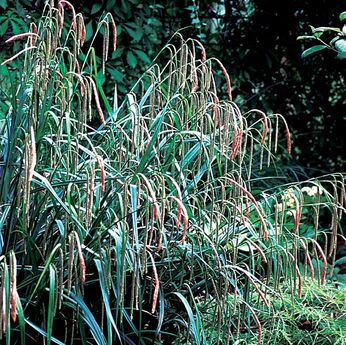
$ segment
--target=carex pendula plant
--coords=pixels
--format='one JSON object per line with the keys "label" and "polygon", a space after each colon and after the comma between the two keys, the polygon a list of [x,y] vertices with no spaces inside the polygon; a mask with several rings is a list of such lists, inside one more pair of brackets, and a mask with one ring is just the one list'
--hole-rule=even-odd
{"label": "carex pendula plant", "polygon": [[[85,45],[86,32],[83,18],[68,1],[47,2],[40,23],[30,25],[30,31],[10,38],[7,43],[21,39],[24,49],[1,64],[8,65],[15,59],[22,61],[19,77],[13,87],[11,104],[0,127],[0,273],[0,336],[9,344],[53,343],[60,344],[136,344],[163,343],[224,344],[235,343],[244,332],[263,342],[262,317],[276,311],[270,300],[281,297],[281,285],[294,296],[301,296],[303,282],[311,280],[323,284],[337,277],[338,241],[343,238],[341,223],[345,208],[345,189],[343,176],[337,174],[299,183],[263,189],[255,174],[270,164],[284,145],[291,154],[291,137],[285,118],[279,114],[269,115],[257,108],[244,112],[233,102],[230,76],[217,58],[207,58],[205,50],[199,41],[176,34],[120,104],[115,85],[113,97],[104,93],[100,80],[107,67],[107,57],[116,47],[116,24],[109,13],[100,18],[94,38]],[[225,87],[218,91],[216,80],[221,78]],[[102,48],[99,52],[94,46],[95,41]]]}

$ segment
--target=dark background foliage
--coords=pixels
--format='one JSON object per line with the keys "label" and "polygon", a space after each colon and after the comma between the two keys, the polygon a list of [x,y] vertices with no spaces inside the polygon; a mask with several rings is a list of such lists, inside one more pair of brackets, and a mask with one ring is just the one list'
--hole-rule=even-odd
{"label": "dark background foliage", "polygon": [[[309,33],[309,25],[342,27],[338,17],[340,12],[345,11],[346,3],[339,0],[278,1],[272,0],[178,1],[129,0],[87,1],[71,1],[72,4],[85,15],[89,38],[95,29],[96,20],[104,11],[109,11],[113,14],[118,25],[118,49],[107,63],[107,76],[99,76],[109,95],[113,93],[114,82],[117,83],[120,99],[124,96],[141,73],[178,29],[185,37],[192,36],[200,39],[205,46],[209,56],[215,56],[223,62],[231,74],[235,99],[242,109],[255,108],[263,109],[267,112],[279,112],[286,117],[293,132],[294,149],[290,165],[296,172],[312,176],[327,172],[344,171],[344,160],[343,156],[346,109],[345,67],[346,59],[335,59],[335,53],[326,51],[301,59],[301,52],[311,43],[298,41],[297,36]],[[25,31],[31,16],[38,16],[44,1],[10,1],[0,0],[0,45],[2,56],[12,54],[4,42],[10,35]],[[15,44],[14,50],[19,49],[19,44]]]}

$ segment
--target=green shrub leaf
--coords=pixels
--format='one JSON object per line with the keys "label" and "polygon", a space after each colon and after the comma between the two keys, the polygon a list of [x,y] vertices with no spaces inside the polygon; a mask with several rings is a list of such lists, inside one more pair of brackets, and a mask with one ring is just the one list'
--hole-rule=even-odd
{"label": "green shrub leaf", "polygon": [[309,55],[322,50],[327,48],[327,46],[323,45],[316,45],[314,46],[309,48],[305,50],[302,54],[302,58],[304,58],[308,56]]}
{"label": "green shrub leaf", "polygon": [[346,11],[345,11],[343,12],[339,15],[340,22],[341,21],[342,21],[346,19]]}
{"label": "green shrub leaf", "polygon": [[132,38],[137,42],[139,42],[143,36],[143,31],[137,27],[134,28],[136,29],[132,29],[128,26],[129,24],[126,27],[125,25],[125,29]]}
{"label": "green shrub leaf", "polygon": [[342,59],[346,58],[346,39],[340,39],[335,42],[334,45],[338,52],[337,58]]}
{"label": "green shrub leaf", "polygon": [[147,64],[150,64],[151,62],[151,60],[146,53],[140,50],[136,49],[134,49],[134,51],[139,58],[140,59]]}
{"label": "green shrub leaf", "polygon": [[127,61],[129,65],[133,68],[135,68],[137,65],[137,59],[132,52],[133,51],[129,51],[127,54]]}
{"label": "green shrub leaf", "polygon": [[1,7],[5,10],[7,7],[7,0],[0,0],[0,7]]}
{"label": "green shrub leaf", "polygon": [[97,3],[95,4],[94,4],[91,10],[91,14],[95,14],[95,13],[99,12],[100,8],[101,10],[102,4],[103,3]]}

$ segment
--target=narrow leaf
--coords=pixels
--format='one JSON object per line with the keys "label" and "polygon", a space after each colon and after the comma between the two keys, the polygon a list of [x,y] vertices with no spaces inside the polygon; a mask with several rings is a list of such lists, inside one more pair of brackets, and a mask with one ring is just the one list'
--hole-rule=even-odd
{"label": "narrow leaf", "polygon": [[174,292],[175,295],[179,297],[179,298],[182,302],[183,303],[188,315],[191,329],[191,333],[193,334],[194,338],[196,344],[201,344],[201,340],[199,332],[199,330],[197,327],[196,321],[191,307],[189,303],[185,297],[179,292]]}
{"label": "narrow leaf", "polygon": [[47,321],[47,345],[50,345],[52,340],[53,321],[54,317],[54,311],[55,307],[54,304],[55,298],[56,282],[55,280],[56,274],[55,270],[54,265],[50,265],[49,268],[50,273],[49,296],[48,312]]}
{"label": "narrow leaf", "polygon": [[[42,335],[46,337],[47,337],[47,333],[39,327],[33,323],[29,320],[25,318],[25,322],[34,329]],[[66,344],[53,337],[51,339],[53,343],[60,345],[64,345]]]}
{"label": "narrow leaf", "polygon": [[101,345],[107,345],[107,343],[103,333],[102,333],[101,329],[90,310],[81,298],[74,294],[75,293],[70,292],[69,295],[64,295],[65,298],[77,304],[80,308],[80,309],[82,316],[89,327],[91,333],[96,342],[96,344]]}
{"label": "narrow leaf", "polygon": [[106,312],[107,320],[110,321],[121,343],[121,338],[117,327],[114,320],[111,309],[109,299],[109,295],[106,288],[105,278],[101,262],[99,259],[95,259],[95,261],[99,276],[99,281],[102,293],[103,300],[106,310]]}

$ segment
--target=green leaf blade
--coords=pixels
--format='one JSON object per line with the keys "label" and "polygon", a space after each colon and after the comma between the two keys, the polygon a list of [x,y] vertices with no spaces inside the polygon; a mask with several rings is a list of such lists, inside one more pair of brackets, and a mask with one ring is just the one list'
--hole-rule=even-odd
{"label": "green leaf blade", "polygon": [[323,50],[327,48],[327,46],[323,45],[316,45],[314,46],[309,48],[304,51],[303,52],[301,56],[303,58],[304,58],[316,52]]}

